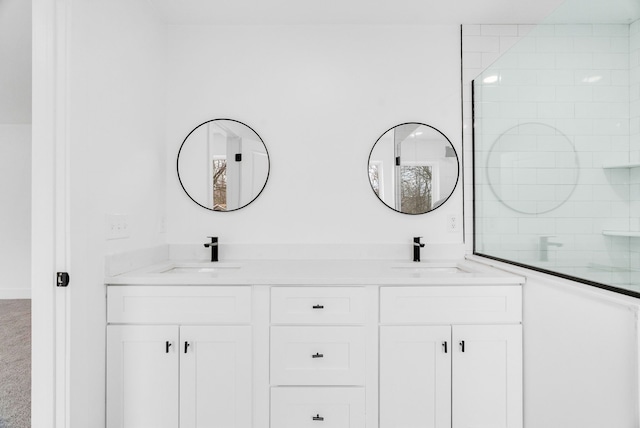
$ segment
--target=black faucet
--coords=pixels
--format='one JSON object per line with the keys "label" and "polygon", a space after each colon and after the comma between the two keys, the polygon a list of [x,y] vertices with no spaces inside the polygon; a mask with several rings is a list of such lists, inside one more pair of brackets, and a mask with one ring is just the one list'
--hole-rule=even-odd
{"label": "black faucet", "polygon": [[421,238],[422,237],[414,237],[413,240],[413,261],[416,262],[420,262],[420,249],[424,247],[425,245],[426,244],[420,242]]}
{"label": "black faucet", "polygon": [[211,242],[205,243],[204,242],[204,247],[210,247],[211,249],[211,262],[217,262],[218,260],[218,237],[207,237],[211,239]]}

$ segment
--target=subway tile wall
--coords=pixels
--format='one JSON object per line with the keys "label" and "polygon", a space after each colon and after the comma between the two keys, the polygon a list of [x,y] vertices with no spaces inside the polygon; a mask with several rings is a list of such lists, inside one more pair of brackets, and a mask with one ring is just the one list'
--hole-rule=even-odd
{"label": "subway tile wall", "polygon": [[[475,177],[470,161],[465,164],[465,202],[467,251],[473,252],[473,179],[477,182],[475,198],[483,203],[476,206],[475,220],[478,231],[476,246],[478,252],[600,282],[623,286],[640,283],[640,277],[633,278],[640,265],[640,238],[604,236],[602,230],[640,230],[638,197],[640,193],[640,168],[610,169],[602,166],[640,160],[640,23],[629,25],[467,25],[462,27],[463,73],[463,103],[465,159],[475,158]],[[474,79],[482,84],[476,86],[476,152],[472,151],[472,126],[471,83]],[[494,168],[510,157],[523,168]],[[540,252],[542,236],[551,244],[546,255]],[[527,162],[532,162],[542,168],[526,170]],[[501,146],[510,146],[510,152],[502,153]]]}

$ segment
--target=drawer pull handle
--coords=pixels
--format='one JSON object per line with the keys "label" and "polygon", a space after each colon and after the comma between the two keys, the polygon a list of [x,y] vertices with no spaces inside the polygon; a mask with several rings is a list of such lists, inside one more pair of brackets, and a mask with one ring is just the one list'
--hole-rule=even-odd
{"label": "drawer pull handle", "polygon": [[184,348],[184,353],[186,354],[188,350],[189,345],[190,346],[189,342],[185,341]]}
{"label": "drawer pull handle", "polygon": [[312,420],[315,421],[324,421],[324,417],[321,417],[318,413],[317,415],[312,417]]}
{"label": "drawer pull handle", "polygon": [[319,305],[315,305],[311,308],[316,309],[324,309],[324,307],[325,306],[321,305],[317,304]]}
{"label": "drawer pull handle", "polygon": [[465,353],[465,341],[463,340],[464,341],[460,341],[460,346],[461,352]]}
{"label": "drawer pull handle", "polygon": [[172,345],[173,344],[169,341],[166,341],[165,348],[165,352],[169,354],[170,348]]}
{"label": "drawer pull handle", "polygon": [[313,355],[312,354],[312,358],[323,358],[324,356],[323,354],[317,353]]}
{"label": "drawer pull handle", "polygon": [[447,341],[443,341],[445,342],[442,342],[442,346],[443,346],[444,353],[448,353],[448,348]]}

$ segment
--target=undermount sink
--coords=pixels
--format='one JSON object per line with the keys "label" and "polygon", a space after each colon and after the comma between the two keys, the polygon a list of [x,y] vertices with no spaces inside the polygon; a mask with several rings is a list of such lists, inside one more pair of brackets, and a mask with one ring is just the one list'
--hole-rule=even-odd
{"label": "undermount sink", "polygon": [[454,265],[446,265],[428,264],[422,265],[419,263],[414,263],[412,264],[407,264],[395,265],[390,268],[396,269],[407,272],[426,274],[435,273],[453,274],[470,273]]}
{"label": "undermount sink", "polygon": [[200,263],[187,263],[185,264],[176,264],[168,268],[166,268],[158,272],[164,274],[206,274],[228,272],[240,269],[242,266],[238,264],[228,264],[206,263],[208,264]]}

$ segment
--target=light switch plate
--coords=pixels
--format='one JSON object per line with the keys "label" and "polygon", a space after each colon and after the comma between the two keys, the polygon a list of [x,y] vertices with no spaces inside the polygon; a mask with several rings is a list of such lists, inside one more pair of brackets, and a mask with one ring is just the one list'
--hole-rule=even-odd
{"label": "light switch plate", "polygon": [[124,214],[108,214],[106,220],[106,239],[108,240],[130,238],[130,231],[129,216]]}

